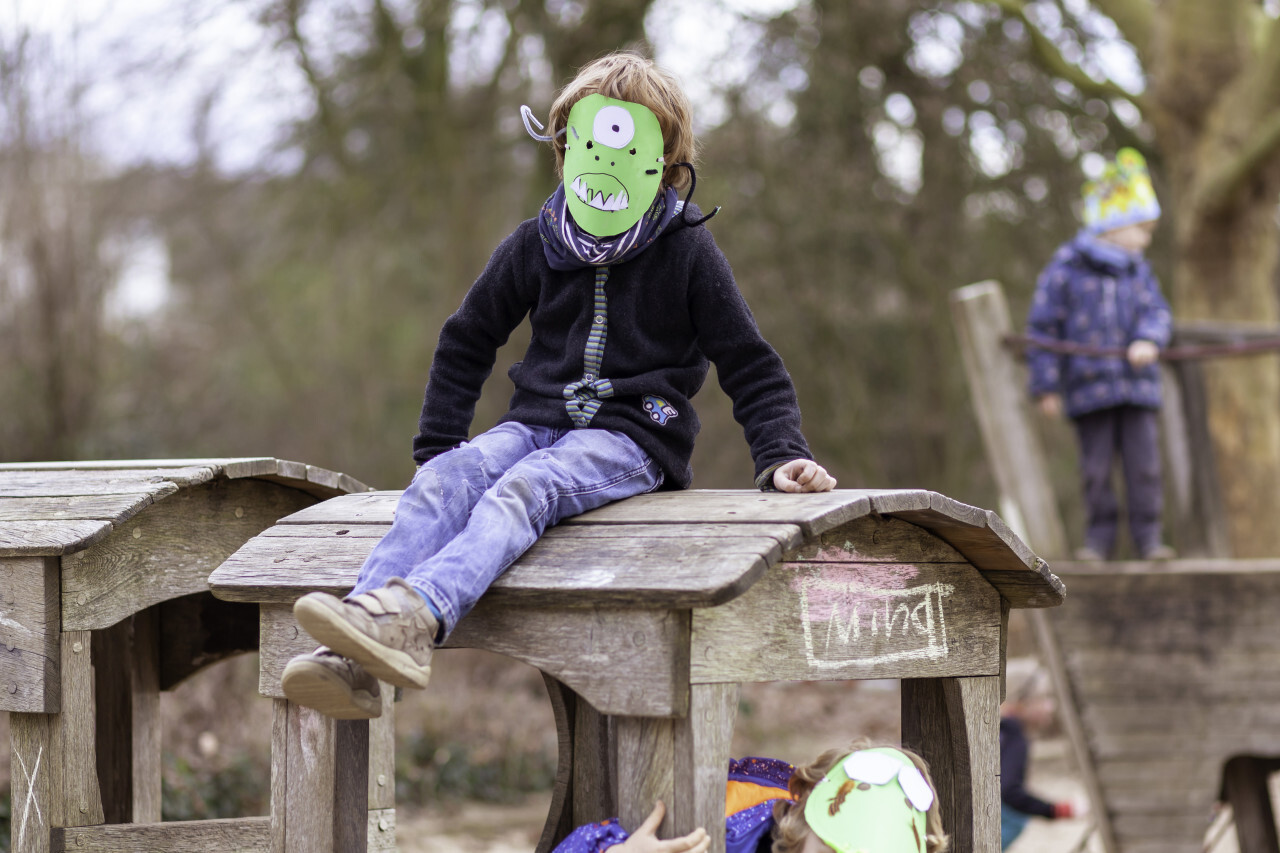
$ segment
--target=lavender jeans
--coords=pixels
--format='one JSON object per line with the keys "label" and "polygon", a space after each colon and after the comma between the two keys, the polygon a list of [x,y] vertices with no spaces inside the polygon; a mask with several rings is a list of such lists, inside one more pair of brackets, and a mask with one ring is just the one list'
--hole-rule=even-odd
{"label": "lavender jeans", "polygon": [[445,637],[488,588],[549,527],[563,519],[617,500],[657,489],[664,479],[660,468],[631,439],[618,432],[599,429],[559,429],[504,423],[423,464],[398,502],[393,525],[366,560],[351,596],[382,586],[394,577],[403,578],[429,601],[443,618]]}

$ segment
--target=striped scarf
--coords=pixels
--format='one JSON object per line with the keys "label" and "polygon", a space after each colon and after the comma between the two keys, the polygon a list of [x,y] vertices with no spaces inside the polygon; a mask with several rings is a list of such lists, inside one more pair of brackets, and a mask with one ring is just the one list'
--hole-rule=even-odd
{"label": "striped scarf", "polygon": [[547,261],[552,268],[561,271],[618,264],[631,259],[648,247],[663,231],[682,206],[674,189],[669,187],[659,192],[650,208],[633,227],[619,235],[603,238],[596,237],[581,230],[568,212],[563,182],[544,204],[539,217],[538,227]]}

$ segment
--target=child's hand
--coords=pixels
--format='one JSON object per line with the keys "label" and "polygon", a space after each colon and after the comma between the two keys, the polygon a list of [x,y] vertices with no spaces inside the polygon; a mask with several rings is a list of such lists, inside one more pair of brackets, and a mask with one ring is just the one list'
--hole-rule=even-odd
{"label": "child's hand", "polygon": [[1062,412],[1062,399],[1060,395],[1052,393],[1040,395],[1037,401],[1037,406],[1042,414],[1051,418],[1056,418],[1060,416]]}
{"label": "child's hand", "polygon": [[783,492],[822,492],[832,490],[837,482],[835,478],[829,475],[825,469],[812,460],[796,459],[782,465],[773,472],[773,483],[776,489]]}
{"label": "child's hand", "polygon": [[1153,363],[1157,360],[1159,353],[1159,347],[1153,342],[1145,340],[1136,340],[1127,348],[1127,359],[1134,368],[1141,368]]}
{"label": "child's hand", "polygon": [[706,853],[710,846],[710,837],[702,827],[685,836],[667,840],[657,839],[656,832],[665,814],[665,806],[661,801],[657,801],[654,809],[641,825],[625,842],[606,848],[611,853]]}

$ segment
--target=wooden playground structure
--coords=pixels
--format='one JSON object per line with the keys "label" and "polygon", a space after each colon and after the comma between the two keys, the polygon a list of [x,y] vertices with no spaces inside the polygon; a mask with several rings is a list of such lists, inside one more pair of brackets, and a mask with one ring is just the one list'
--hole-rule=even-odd
{"label": "wooden playground structure", "polygon": [[[954,292],[952,308],[979,423],[1000,493],[1001,513],[1069,585],[1072,597],[1063,608],[1032,612],[1030,621],[1059,697],[1060,714],[1081,770],[1105,853],[1200,853],[1218,802],[1231,804],[1240,849],[1246,853],[1280,852],[1267,777],[1280,767],[1280,644],[1272,609],[1280,600],[1280,559],[1234,560],[1214,555],[1160,561],[1071,562],[1063,525],[1048,481],[1044,456],[1031,419],[1024,370],[1002,341],[1014,330],[1000,285],[985,281]],[[1202,418],[1196,418],[1198,368],[1189,365],[1180,375],[1166,378],[1167,397],[1162,419],[1176,527],[1187,552],[1213,555],[1226,550]]]}
{"label": "wooden playground structure", "polygon": [[[388,528],[398,493],[372,492],[348,477],[273,459],[0,465],[0,565],[6,581],[0,601],[0,709],[12,714],[14,853],[154,851],[337,853],[396,849],[391,690],[384,691],[384,715],[375,721],[335,721],[287,702],[278,677],[288,656],[315,646],[292,620],[291,602],[310,589],[349,590],[364,556]],[[809,495],[695,491],[644,496],[599,509],[547,532],[460,624],[447,645],[486,648],[531,663],[544,673],[557,722],[561,758],[552,806],[538,849],[546,852],[576,824],[617,814],[634,826],[660,795],[670,804],[665,831],[708,827],[723,852],[724,771],[741,682],[902,678],[902,739],[931,761],[953,849],[994,853],[999,849],[998,716],[1009,613],[1014,609],[1054,607],[1063,602],[1064,586],[996,515],[928,491],[843,491]],[[259,692],[274,699],[270,815],[206,821],[161,821],[158,694],[212,660],[252,649],[261,653]]]}

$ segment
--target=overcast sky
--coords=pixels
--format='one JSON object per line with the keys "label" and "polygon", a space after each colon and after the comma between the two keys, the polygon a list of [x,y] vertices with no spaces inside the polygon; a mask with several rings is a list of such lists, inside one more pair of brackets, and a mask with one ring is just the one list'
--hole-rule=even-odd
{"label": "overcast sky", "polygon": [[[37,40],[35,53],[48,59],[57,76],[41,82],[50,95],[41,101],[54,110],[71,99],[69,81],[76,80],[85,94],[77,106],[80,119],[90,124],[92,137],[110,161],[125,165],[145,158],[188,163],[196,154],[195,117],[203,100],[212,99],[207,130],[217,152],[218,166],[235,171],[261,164],[284,128],[309,107],[300,75],[288,57],[273,51],[260,27],[251,19],[254,4],[240,0],[195,2],[191,0],[0,0],[0,46],[11,44],[14,34],[25,26]],[[735,37],[729,7],[772,13],[796,5],[797,0],[705,0],[697,5],[679,0],[658,0],[649,19],[659,61],[681,76],[705,119],[715,124],[719,107],[711,93],[715,83],[740,77],[746,68],[740,53],[731,50]],[[485,39],[483,23],[468,17],[465,2],[459,17]],[[470,50],[471,61],[483,61],[483,50]],[[531,105],[544,112],[546,105]]]}

